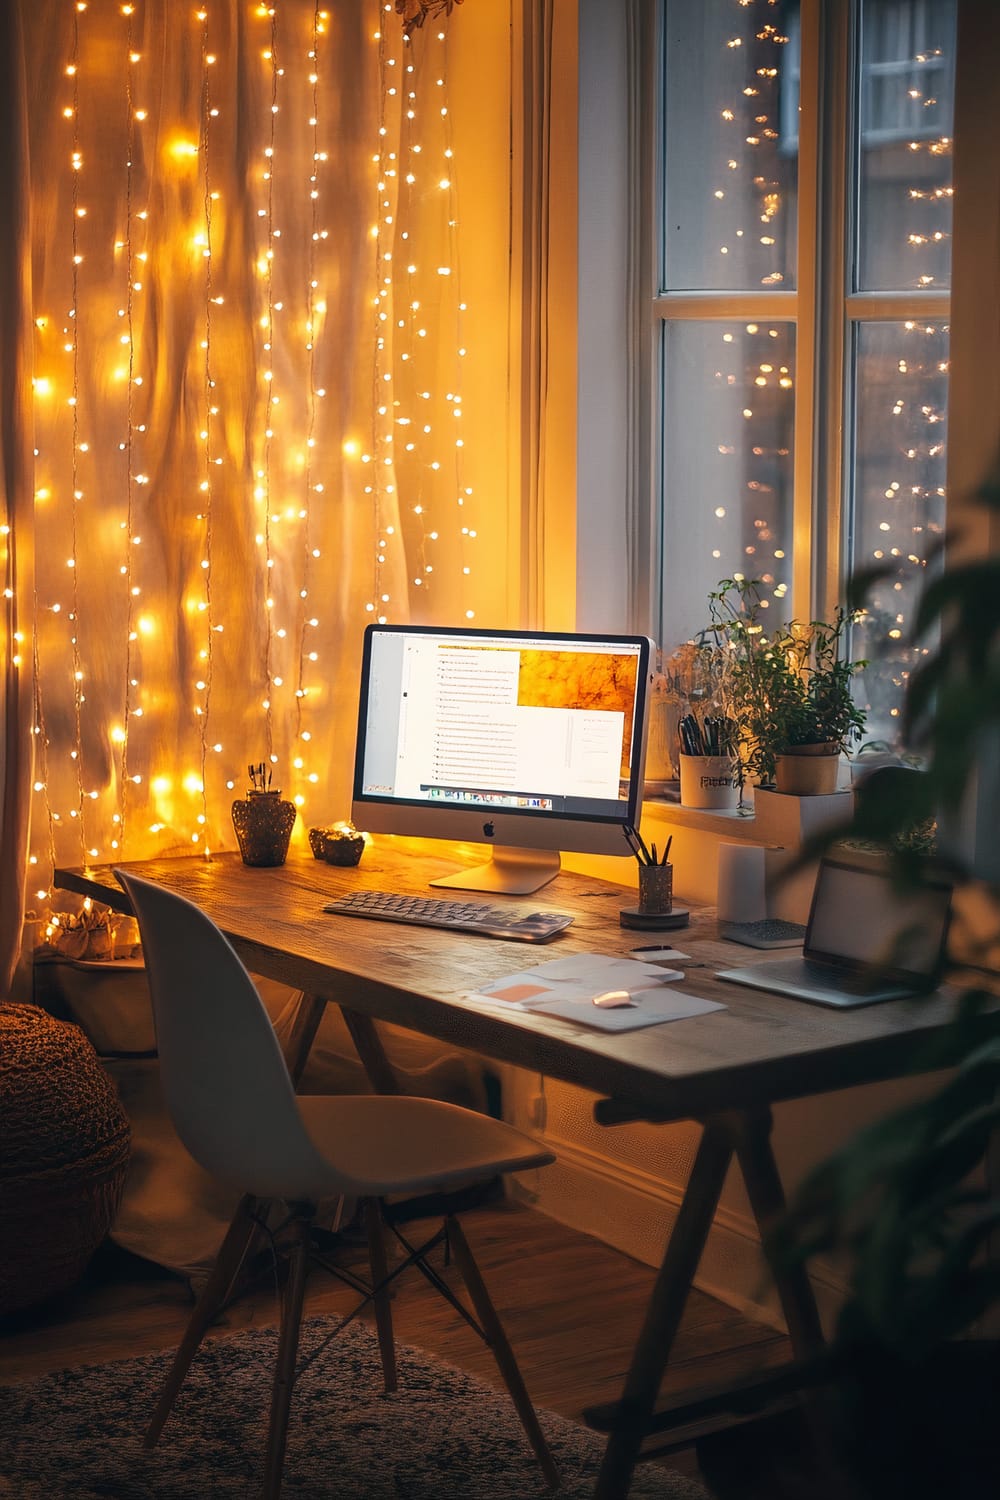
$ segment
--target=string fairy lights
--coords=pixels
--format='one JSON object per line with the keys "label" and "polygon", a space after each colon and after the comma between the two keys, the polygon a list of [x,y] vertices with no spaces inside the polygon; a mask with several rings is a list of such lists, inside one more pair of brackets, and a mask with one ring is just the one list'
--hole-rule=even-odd
{"label": "string fairy lights", "polygon": [[[475,619],[472,549],[478,534],[468,511],[475,489],[464,480],[462,428],[465,301],[461,290],[455,149],[446,91],[446,30],[389,31],[392,4],[385,3],[382,23],[375,33],[381,82],[376,213],[371,231],[376,278],[371,315],[375,355],[369,451],[360,458],[367,471],[363,492],[370,497],[379,537],[368,613],[383,623],[394,609],[394,586],[386,577],[388,548],[400,533],[412,565],[405,583],[410,605],[425,618],[433,614],[440,555],[452,559],[461,574],[461,614],[467,621]],[[433,257],[419,251],[420,243],[440,247]]]}
{"label": "string fairy lights", "polygon": [[201,810],[195,815],[198,826],[190,834],[191,843],[210,853],[209,845],[203,842],[209,818],[208,766],[214,662],[213,555],[216,468],[224,461],[216,452],[217,403],[213,343],[215,309],[223,300],[216,291],[213,265],[215,208],[219,195],[213,184],[213,133],[219,110],[213,101],[212,76],[217,56],[210,46],[208,9],[204,6],[196,13],[201,26],[201,108],[199,147],[203,186],[203,228],[199,237],[204,280],[203,335],[201,343],[203,352],[200,437],[203,445],[202,476],[199,483],[200,507],[196,516],[202,526],[202,555],[198,562],[203,576],[203,594],[196,607],[204,616],[203,643],[197,653],[191,699],[198,722],[199,777],[187,779],[192,793],[200,798]]}
{"label": "string fairy lights", "polygon": [[[712,284],[722,287],[755,287],[793,297],[796,235],[794,217],[797,136],[790,137],[787,75],[791,66],[789,33],[774,23],[774,0],[739,0],[737,12],[725,29],[719,77],[724,90],[711,190],[712,224],[718,223]],[[761,608],[786,600],[790,584],[792,431],[795,396],[795,322],[774,307],[758,318],[714,324],[720,348],[711,374],[726,426],[715,448],[731,478],[722,488],[727,499],[713,508],[717,528],[705,534],[705,574],[715,580],[728,566],[751,574],[762,583]],[[736,407],[730,398],[739,392],[743,399]]]}
{"label": "string fairy lights", "polygon": [[[459,218],[444,20],[408,35],[392,4],[362,0],[369,26],[359,35],[334,8],[303,0],[257,4],[239,21],[229,0],[128,0],[108,7],[69,0],[49,45],[63,58],[60,89],[32,103],[38,162],[47,245],[36,282],[36,630],[34,638],[36,785],[30,856],[42,905],[52,866],[234,847],[229,808],[242,766],[265,753],[305,824],[340,813],[353,722],[344,718],[363,623],[373,615],[405,619],[414,608],[446,620],[474,615],[476,529],[462,418],[466,340],[460,283]],[[356,308],[369,296],[383,314],[377,332],[360,324]],[[378,211],[365,225],[358,212],[366,198]],[[154,77],[146,57],[171,61]]]}
{"label": "string fairy lights", "polygon": [[80,435],[80,363],[79,328],[80,266],[83,260],[80,243],[80,222],[87,212],[81,203],[80,176],[83,166],[79,124],[79,24],[85,5],[77,4],[74,9],[72,61],[70,65],[72,81],[71,224],[71,274],[70,343],[64,346],[71,358],[71,394],[72,430],[70,474],[70,555],[66,562],[71,574],[69,624],[70,633],[74,742],[70,755],[75,773],[77,806],[70,810],[70,817],[76,819],[84,864],[92,853],[86,837],[86,799],[84,784],[82,718],[85,698],[83,661],[80,637],[81,628],[78,541],[79,509],[84,497],[80,467],[81,456],[89,447]]}
{"label": "string fairy lights", "polygon": [[[307,636],[320,625],[313,615],[310,597],[313,570],[312,521],[313,494],[324,494],[323,481],[317,482],[314,467],[318,410],[322,395],[317,387],[318,373],[316,353],[326,306],[318,275],[318,249],[330,234],[325,225],[325,208],[321,206],[322,188],[329,156],[321,129],[321,72],[330,18],[328,12],[317,4],[313,10],[308,57],[309,106],[308,126],[311,149],[308,162],[309,232],[306,261],[305,321],[306,407],[306,432],[301,505],[298,515],[301,525],[301,572],[297,606],[297,648],[295,664],[294,706],[296,751],[292,768],[300,772],[307,769],[303,749],[310,741],[303,713],[310,690],[311,665],[316,655],[307,648]],[[295,797],[301,806],[305,799],[300,791]]]}
{"label": "string fairy lights", "polygon": [[[950,69],[948,35],[954,26],[954,8],[945,0],[932,18],[913,7],[908,43],[906,6],[898,7],[890,23],[883,8],[861,4],[858,162],[857,291],[891,291],[905,312],[891,321],[866,320],[863,307],[853,328],[853,552],[848,567],[883,565],[887,573],[872,589],[856,652],[879,663],[865,678],[870,725],[875,733],[890,733],[916,652],[909,639],[914,597],[944,520],[944,440],[948,362],[947,292],[950,270]],[[682,283],[716,290],[780,289],[794,260],[797,140],[798,19],[785,30],[776,23],[776,0],[738,0],[721,40],[716,148],[708,175],[707,225],[710,238],[702,279]],[[795,294],[790,290],[786,322],[779,302],[761,303],[761,317],[703,324],[710,375],[721,421],[706,436],[706,474],[718,475],[721,497],[711,513],[718,529],[702,528],[701,578],[740,568],[765,584],[764,608],[787,597],[791,554],[792,437],[795,405]],[[938,44],[928,46],[930,21]]]}
{"label": "string fairy lights", "polygon": [[274,578],[275,559],[272,553],[271,451],[275,402],[279,399],[274,387],[274,324],[275,316],[274,279],[276,244],[281,235],[274,218],[274,191],[279,79],[283,74],[277,59],[278,41],[275,6],[260,5],[256,14],[266,18],[269,26],[268,45],[263,55],[268,67],[269,99],[266,117],[268,126],[262,175],[265,189],[263,214],[266,241],[257,263],[263,280],[265,307],[259,322],[263,333],[261,379],[263,398],[262,461],[257,473],[259,485],[256,493],[263,516],[255,539],[264,556],[263,607],[263,708],[265,749],[268,760],[274,763],[274,712],[273,699],[276,686],[274,675]]}
{"label": "string fairy lights", "polygon": [[136,148],[136,123],[146,115],[134,105],[133,73],[141,58],[135,50],[133,36],[134,5],[126,4],[121,7],[125,20],[125,126],[126,148],[125,188],[125,221],[121,247],[124,253],[125,293],[125,312],[127,324],[127,342],[125,433],[121,446],[125,456],[124,485],[125,489],[124,556],[120,566],[125,588],[125,664],[121,725],[111,727],[110,738],[118,747],[118,808],[111,818],[118,825],[117,836],[109,841],[115,855],[126,844],[129,779],[128,757],[130,724],[136,686],[134,645],[136,640],[132,560],[135,537],[135,435],[134,402],[136,375],[136,335],[134,297],[143,288],[137,278],[133,236],[134,159]]}
{"label": "string fairy lights", "polygon": [[391,351],[390,315],[387,309],[393,283],[391,272],[394,209],[398,191],[398,153],[389,146],[390,129],[388,122],[397,111],[391,107],[398,91],[386,79],[387,70],[395,67],[396,58],[389,55],[385,24],[381,24],[373,36],[378,52],[379,73],[378,130],[379,149],[373,158],[378,173],[376,216],[371,232],[374,243],[373,347],[374,351],[371,394],[369,452],[362,454],[361,463],[369,468],[369,476],[363,490],[372,497],[372,511],[377,538],[373,572],[372,598],[365,606],[381,624],[387,622],[394,597],[386,580],[387,539],[396,534],[395,511],[392,500],[395,490],[392,474],[384,478],[384,470],[391,470],[393,433],[385,428],[387,384],[391,381],[390,357]]}

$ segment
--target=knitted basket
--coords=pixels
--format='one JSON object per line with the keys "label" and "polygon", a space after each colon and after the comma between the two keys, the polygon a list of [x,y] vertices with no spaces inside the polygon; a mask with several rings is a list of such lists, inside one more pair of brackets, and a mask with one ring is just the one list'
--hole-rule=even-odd
{"label": "knitted basket", "polygon": [[42,1301],[70,1287],[78,1279],[112,1223],[121,1198],[128,1162],[130,1138],[129,1121],[92,1046],[77,1026],[54,1019],[34,1005],[0,1002],[0,1314],[7,1314]]}

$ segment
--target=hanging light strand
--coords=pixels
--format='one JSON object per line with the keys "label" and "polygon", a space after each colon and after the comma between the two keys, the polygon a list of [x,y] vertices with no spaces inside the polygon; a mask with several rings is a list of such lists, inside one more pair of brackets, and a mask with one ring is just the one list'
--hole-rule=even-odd
{"label": "hanging light strand", "polygon": [[[454,298],[455,336],[452,391],[446,395],[450,403],[454,434],[450,439],[453,462],[454,491],[460,515],[460,563],[462,571],[461,597],[465,619],[474,620],[473,551],[477,537],[474,515],[469,515],[469,504],[474,494],[473,488],[466,483],[462,424],[463,377],[466,354],[465,315],[467,309],[462,286],[462,269],[459,251],[458,169],[455,158],[454,134],[450,110],[446,99],[439,108],[444,127],[444,159],[441,179],[447,196],[447,227],[448,263],[451,273],[448,284]],[[442,53],[442,77],[448,78],[448,31],[444,28],[438,35]]]}
{"label": "hanging light strand", "polygon": [[390,301],[391,277],[385,271],[387,254],[392,255],[385,247],[391,237],[384,234],[383,194],[387,181],[396,173],[386,147],[387,132],[386,107],[389,62],[383,25],[374,36],[377,45],[378,101],[378,151],[375,157],[378,181],[375,223],[372,232],[374,244],[373,351],[371,404],[371,452],[361,460],[370,466],[370,481],[364,488],[372,497],[372,514],[376,548],[373,572],[373,595],[368,607],[380,623],[386,622],[390,596],[386,593],[383,570],[390,531],[383,517],[379,423],[379,409],[385,399],[385,390],[392,377],[385,359],[386,341],[384,331],[388,323],[388,314],[383,304]]}
{"label": "hanging light strand", "polygon": [[279,74],[276,11],[273,5],[268,8],[270,23],[270,42],[267,56],[270,63],[270,100],[268,144],[265,150],[265,218],[267,242],[264,263],[266,308],[264,318],[265,343],[263,468],[260,476],[264,511],[262,538],[264,553],[264,712],[265,746],[268,760],[274,762],[273,724],[274,666],[273,577],[274,565],[271,511],[271,447],[274,395],[273,386],[274,304],[274,275],[275,241],[278,237],[274,219],[274,180],[276,125],[279,110],[278,95]]}
{"label": "hanging light strand", "polygon": [[[212,564],[214,501],[212,471],[217,462],[214,447],[215,387],[212,354],[213,312],[213,206],[215,195],[212,188],[211,165],[211,123],[217,112],[212,107],[210,76],[216,58],[209,49],[208,12],[205,6],[199,14],[202,24],[201,43],[202,87],[199,149],[203,175],[204,242],[203,251],[205,300],[203,349],[204,433],[203,506],[201,517],[204,524],[203,555],[201,565],[204,576],[204,599],[201,607],[206,617],[205,646],[201,653],[203,665],[195,686],[200,698],[195,709],[199,724],[201,813],[198,824],[208,833],[208,800],[207,777],[213,667],[213,629]],[[200,834],[194,833],[191,842],[200,842]],[[203,852],[209,853],[206,840]]]}
{"label": "hanging light strand", "polygon": [[123,9],[126,19],[126,55],[125,78],[126,133],[125,218],[123,235],[126,287],[125,311],[128,343],[124,450],[125,454],[125,549],[122,569],[126,598],[125,676],[119,764],[118,811],[119,828],[118,838],[112,845],[124,850],[128,810],[128,766],[129,732],[133,703],[133,682],[134,602],[132,568],[135,520],[134,499],[134,396],[135,362],[133,287],[135,273],[132,244],[135,135],[135,113],[132,80],[135,59],[133,37],[133,7],[127,4]]}
{"label": "hanging light strand", "polygon": [[[54,818],[49,795],[49,762],[48,758],[49,742],[45,719],[43,697],[41,688],[42,680],[39,647],[39,632],[36,628],[33,632],[32,664],[33,668],[33,706],[34,714],[33,731],[36,741],[34,749],[34,791],[44,793],[47,836],[47,857],[49,869],[49,878],[45,888],[36,891],[37,899],[44,901],[49,896],[51,875],[57,865],[56,834],[57,823]],[[33,855],[28,863],[36,863]]]}
{"label": "hanging light strand", "polygon": [[[438,532],[428,527],[428,515],[434,510],[434,481],[439,475],[440,465],[434,457],[425,458],[424,451],[431,428],[427,412],[418,412],[414,398],[415,386],[426,350],[425,331],[417,325],[427,316],[421,309],[422,298],[414,295],[420,285],[415,276],[417,252],[410,242],[411,226],[418,221],[419,206],[427,188],[421,179],[427,167],[417,125],[424,41],[415,46],[405,30],[402,37],[403,59],[400,108],[400,172],[396,213],[401,226],[397,232],[397,243],[406,245],[407,270],[406,310],[396,304],[393,310],[395,356],[406,369],[406,378],[400,381],[400,388],[410,399],[405,411],[398,399],[393,402],[396,423],[404,429],[403,453],[415,455],[419,461],[410,464],[406,479],[408,504],[416,526],[418,538],[412,576],[413,587],[423,590],[433,574],[433,565],[428,561],[427,540],[437,540]],[[390,83],[387,92],[393,96],[397,85]],[[429,400],[431,391],[425,391],[422,398]]]}
{"label": "hanging light strand", "polygon": [[81,451],[79,399],[79,268],[83,258],[80,252],[79,225],[85,211],[80,204],[80,175],[83,167],[79,122],[79,69],[80,47],[79,20],[82,8],[78,3],[74,9],[72,64],[72,92],[73,126],[71,208],[71,254],[72,258],[71,289],[72,438],[70,530],[71,552],[68,561],[72,579],[70,591],[71,653],[74,739],[71,755],[74,765],[80,845],[84,863],[88,861],[82,752],[82,707],[84,700],[82,655],[80,647],[80,620],[78,570],[78,508],[84,494],[80,488],[79,457]]}
{"label": "hanging light strand", "polygon": [[312,566],[311,503],[313,492],[313,459],[317,413],[316,358],[317,321],[323,311],[322,298],[317,296],[317,249],[321,238],[320,195],[321,166],[326,154],[321,151],[320,116],[320,82],[321,38],[325,33],[324,13],[317,4],[313,13],[309,75],[311,86],[311,155],[309,179],[310,207],[310,233],[307,254],[306,318],[307,382],[307,431],[303,489],[301,545],[302,569],[299,592],[299,617],[295,703],[295,739],[301,735],[303,724],[303,709],[307,695],[307,632],[310,628],[311,608],[309,601]]}

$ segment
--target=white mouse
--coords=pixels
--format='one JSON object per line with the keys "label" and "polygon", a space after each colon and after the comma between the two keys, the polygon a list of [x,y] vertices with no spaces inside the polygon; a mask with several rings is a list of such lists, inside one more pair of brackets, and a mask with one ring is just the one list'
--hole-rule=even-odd
{"label": "white mouse", "polygon": [[612,990],[593,997],[593,1004],[602,1008],[615,1008],[634,1007],[635,1003],[631,998],[628,992],[624,990]]}

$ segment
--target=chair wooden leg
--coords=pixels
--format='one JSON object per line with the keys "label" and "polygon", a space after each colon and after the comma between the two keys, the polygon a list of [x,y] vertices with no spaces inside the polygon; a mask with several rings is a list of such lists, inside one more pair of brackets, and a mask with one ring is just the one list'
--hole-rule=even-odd
{"label": "chair wooden leg", "polygon": [[257,1227],[258,1200],[247,1194],[240,1200],[206,1283],[199,1297],[169,1371],[166,1382],[143,1438],[143,1446],[150,1449],[155,1445],[166,1421],[192,1361],[209,1326],[225,1303],[247,1253]]}
{"label": "chair wooden leg", "polygon": [[448,1240],[488,1343],[526,1434],[538,1460],[547,1484],[554,1490],[560,1486],[560,1475],[546,1441],[511,1347],[463,1231],[457,1219],[450,1215],[446,1220]]}
{"label": "chair wooden leg", "polygon": [[289,1272],[282,1299],[279,1344],[273,1379],[271,1407],[265,1461],[263,1500],[278,1500],[280,1493],[290,1407],[294,1382],[309,1255],[309,1215],[296,1215],[293,1221],[294,1240],[289,1259]]}
{"label": "chair wooden leg", "polygon": [[384,1284],[388,1276],[388,1261],[384,1228],[380,1204],[377,1199],[368,1199],[365,1204],[370,1268],[373,1288],[376,1288],[373,1298],[379,1347],[386,1393],[397,1391],[398,1383],[390,1288]]}

